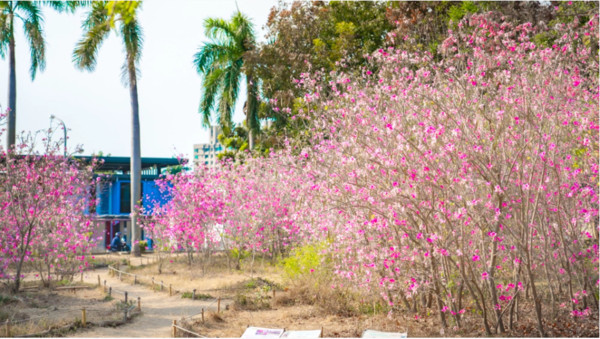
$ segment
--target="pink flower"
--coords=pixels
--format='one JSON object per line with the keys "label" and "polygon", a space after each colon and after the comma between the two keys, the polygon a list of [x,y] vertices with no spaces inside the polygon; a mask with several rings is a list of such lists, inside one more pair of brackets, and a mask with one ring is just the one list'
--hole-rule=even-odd
{"label": "pink flower", "polygon": [[477,255],[473,255],[472,260],[473,261],[475,262],[480,260],[480,257]]}
{"label": "pink flower", "polygon": [[485,272],[481,273],[481,278],[485,280],[486,278],[487,280],[489,276],[488,272]]}

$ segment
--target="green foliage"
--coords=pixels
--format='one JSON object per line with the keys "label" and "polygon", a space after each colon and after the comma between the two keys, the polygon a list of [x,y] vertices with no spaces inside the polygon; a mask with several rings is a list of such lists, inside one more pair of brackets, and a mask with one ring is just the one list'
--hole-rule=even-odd
{"label": "green foliage", "polygon": [[317,269],[321,266],[323,259],[321,252],[325,249],[325,243],[322,242],[317,244],[309,244],[293,250],[288,258],[283,259],[281,263],[284,271],[287,276],[292,279],[299,277],[297,276],[308,274]]}
{"label": "green foliage", "polygon": [[473,3],[475,2],[469,1],[462,1],[455,5],[451,6],[448,10],[448,19],[456,23],[461,20],[464,16],[468,14],[477,13],[479,10],[478,6]]}
{"label": "green foliage", "polygon": [[[217,114],[217,120],[225,134],[233,128],[232,118],[235,104],[239,93],[239,84],[243,74],[246,78],[248,91],[252,94],[255,86],[251,86],[252,66],[247,64],[248,53],[255,48],[255,38],[253,25],[249,18],[238,12],[232,16],[230,21],[214,18],[209,18],[204,21],[205,34],[211,41],[203,44],[194,56],[194,65],[203,79],[201,100],[199,110],[205,127],[210,126],[213,113]],[[255,95],[248,95],[246,114],[246,124],[254,130],[258,130],[257,120],[258,108],[255,102]]]}
{"label": "green foliage", "polygon": [[[196,293],[194,301],[195,300],[206,300],[215,299],[214,297],[209,294]],[[186,292],[182,293],[182,298],[192,299],[193,295],[193,292]]]}
{"label": "green foliage", "polygon": [[147,241],[143,240],[139,242],[139,245],[141,253],[145,253],[146,251],[147,245],[148,247]]}
{"label": "green foliage", "polygon": [[242,260],[250,256],[252,252],[241,249],[235,248],[233,250],[232,248],[229,252],[230,257],[231,257],[237,260]]}
{"label": "green foliage", "polygon": [[165,168],[165,173],[169,174],[174,175],[178,173],[183,172],[189,170],[189,168],[184,166],[185,165],[178,165],[174,166],[169,166]]}
{"label": "green foliage", "polygon": [[18,300],[18,299],[12,296],[0,294],[0,305],[8,304],[10,303],[17,302]]}
{"label": "green foliage", "polygon": [[67,279],[61,279],[63,280],[56,281],[55,284],[57,286],[66,286],[70,284],[71,282],[71,280]]}
{"label": "green foliage", "polygon": [[241,293],[236,294],[234,298],[234,307],[239,310],[248,310],[253,311],[269,309],[271,308],[270,301],[269,297],[267,293],[261,289],[251,294],[247,294]]}
{"label": "green foliage", "polygon": [[359,313],[367,315],[373,315],[385,313],[389,310],[388,306],[387,306],[379,300],[378,301],[368,302],[361,302],[358,307],[358,309]]}

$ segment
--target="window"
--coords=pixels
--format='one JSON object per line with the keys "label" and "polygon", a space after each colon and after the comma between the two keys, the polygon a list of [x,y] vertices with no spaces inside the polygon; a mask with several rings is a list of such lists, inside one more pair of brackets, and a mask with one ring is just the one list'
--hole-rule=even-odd
{"label": "window", "polygon": [[[131,213],[131,186],[129,182],[120,182],[120,213]],[[143,202],[144,190],[144,186],[143,181],[140,184],[140,197]]]}
{"label": "window", "polygon": [[121,183],[120,186],[120,212],[123,213],[130,213],[131,211],[131,202],[130,183]]}

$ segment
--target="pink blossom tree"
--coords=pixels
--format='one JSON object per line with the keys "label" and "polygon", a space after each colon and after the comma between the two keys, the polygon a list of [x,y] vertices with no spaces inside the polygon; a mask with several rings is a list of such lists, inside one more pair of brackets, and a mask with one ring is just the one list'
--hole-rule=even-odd
{"label": "pink blossom tree", "polygon": [[83,268],[85,257],[89,247],[91,235],[89,205],[93,201],[90,195],[90,188],[93,182],[93,165],[80,165],[70,158],[62,156],[60,147],[46,138],[42,139],[41,150],[35,141],[38,134],[24,134],[21,143],[11,152],[0,149],[0,230],[0,278],[11,281],[13,292],[18,292],[26,264],[31,263],[37,268],[41,277],[46,285],[53,273],[66,277]]}

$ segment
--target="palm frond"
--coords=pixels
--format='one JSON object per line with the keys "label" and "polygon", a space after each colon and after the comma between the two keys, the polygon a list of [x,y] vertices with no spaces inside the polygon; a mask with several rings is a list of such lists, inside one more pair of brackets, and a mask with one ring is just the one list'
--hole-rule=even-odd
{"label": "palm frond", "polygon": [[134,62],[132,63],[126,59],[121,67],[121,71],[120,78],[121,82],[125,87],[129,86],[130,82],[130,75],[129,73],[130,67],[133,67],[135,74],[136,80],[140,78],[142,74],[140,69]]}
{"label": "palm frond", "polygon": [[43,19],[39,3],[33,2],[19,2],[16,7],[24,13],[23,22],[24,32],[29,44],[31,62],[30,69],[30,74],[33,81],[34,80],[38,69],[42,71],[45,69],[45,43],[43,35]]}
{"label": "palm frond", "polygon": [[217,121],[220,125],[227,129],[231,128],[232,122],[232,114],[233,98],[230,97],[230,93],[227,91],[222,91],[219,102],[218,110]]}
{"label": "palm frond", "polygon": [[82,25],[82,29],[86,30],[83,37],[77,44],[73,54],[73,61],[78,68],[91,71],[95,68],[97,53],[101,45],[110,32],[110,26],[104,5],[96,3],[94,3],[92,8],[88,14]]}
{"label": "palm frond", "polygon": [[87,16],[82,23],[82,29],[87,30],[100,25],[105,24],[109,21],[108,11],[105,6],[103,2],[95,2],[91,4],[91,9]]}
{"label": "palm frond", "polygon": [[235,27],[235,37],[237,45],[243,46],[244,51],[248,50],[253,49],[255,44],[255,34],[254,27],[250,19],[246,16],[239,12],[233,16],[231,26]]}
{"label": "palm frond", "polygon": [[121,32],[126,52],[129,60],[130,57],[137,64],[141,57],[141,53],[143,42],[143,34],[142,29],[138,22],[134,17],[126,23],[121,23]]}
{"label": "palm frond", "polygon": [[26,36],[29,43],[30,56],[31,62],[30,69],[30,73],[32,80],[35,79],[36,74],[38,69],[42,72],[45,68],[45,43],[40,26],[34,22],[26,21],[24,23],[24,31]]}
{"label": "palm frond", "polygon": [[241,69],[243,64],[242,60],[237,60],[225,69],[225,73],[223,79],[223,89],[221,94],[221,98],[218,111],[219,115],[218,118],[221,124],[227,126],[231,126],[232,113],[235,107],[235,101],[238,95],[241,76]]}
{"label": "palm frond", "polygon": [[204,23],[205,31],[205,35],[210,39],[223,42],[229,40],[235,40],[235,30],[230,23],[223,19],[217,18],[207,18]]}
{"label": "palm frond", "polygon": [[208,127],[210,126],[210,122],[211,112],[213,109],[215,99],[219,90],[222,86],[223,78],[225,74],[224,70],[219,68],[215,68],[206,74],[203,80],[201,99],[199,110],[199,113],[202,114],[202,122],[203,126]]}
{"label": "palm frond", "polygon": [[45,0],[41,1],[37,0],[34,2],[43,4],[50,7],[59,12],[65,12],[74,13],[77,8],[82,7],[90,6],[92,3],[92,1],[51,1]]}
{"label": "palm frond", "polygon": [[8,20],[8,16],[5,12],[0,12],[0,57],[3,58],[5,57],[6,49],[8,45],[9,41],[9,38],[11,34],[9,25]]}
{"label": "palm frond", "polygon": [[224,64],[228,60],[230,55],[234,54],[236,52],[232,45],[221,45],[213,43],[205,43],[194,56],[194,60],[193,62],[199,74],[205,74],[209,69],[213,68],[219,64]]}

